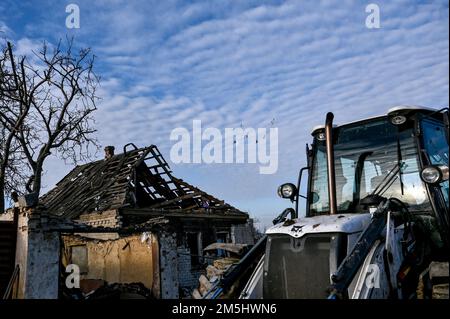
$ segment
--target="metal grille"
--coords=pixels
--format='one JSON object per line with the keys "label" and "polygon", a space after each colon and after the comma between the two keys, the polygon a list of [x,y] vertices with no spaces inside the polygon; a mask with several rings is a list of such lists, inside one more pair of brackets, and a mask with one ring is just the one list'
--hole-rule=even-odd
{"label": "metal grille", "polygon": [[285,299],[323,299],[327,297],[327,290],[330,284],[330,256],[331,238],[330,234],[322,235],[312,235],[299,239],[284,235],[274,236],[270,238],[267,247],[266,258],[264,268],[264,298]]}

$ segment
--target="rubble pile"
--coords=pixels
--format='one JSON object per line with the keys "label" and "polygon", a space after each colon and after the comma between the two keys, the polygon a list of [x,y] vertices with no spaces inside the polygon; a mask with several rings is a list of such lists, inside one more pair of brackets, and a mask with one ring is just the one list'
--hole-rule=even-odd
{"label": "rubble pile", "polygon": [[82,280],[82,283],[79,289],[70,289],[70,294],[66,292],[63,296],[67,299],[82,299],[86,300],[115,299],[154,299],[152,292],[141,283],[108,283],[102,280]]}
{"label": "rubble pile", "polygon": [[121,283],[114,283],[105,285],[94,291],[86,296],[86,299],[153,299],[152,294],[150,290],[145,287],[142,283],[129,283],[125,284]]}
{"label": "rubble pile", "polygon": [[216,253],[227,255],[227,257],[215,259],[211,264],[206,267],[206,276],[202,274],[199,278],[199,286],[192,291],[192,299],[202,299],[214,288],[229,268],[234,264],[238,263],[243,254],[247,251],[249,245],[242,244],[220,243],[214,243],[205,248],[204,251],[211,254],[211,252]]}

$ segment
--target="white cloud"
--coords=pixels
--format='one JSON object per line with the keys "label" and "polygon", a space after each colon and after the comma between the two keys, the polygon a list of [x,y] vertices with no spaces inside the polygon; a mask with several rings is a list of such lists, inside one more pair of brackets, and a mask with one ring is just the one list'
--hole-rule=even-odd
{"label": "white cloud", "polygon": [[0,20],[0,36],[4,37],[5,36],[8,34],[12,33],[12,31],[4,22]]}

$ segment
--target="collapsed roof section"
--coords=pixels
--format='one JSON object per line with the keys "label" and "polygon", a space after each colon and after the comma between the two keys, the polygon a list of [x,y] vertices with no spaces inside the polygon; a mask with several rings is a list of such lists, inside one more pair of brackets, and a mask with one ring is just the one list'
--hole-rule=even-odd
{"label": "collapsed roof section", "polygon": [[162,214],[173,211],[194,214],[201,212],[211,212],[215,215],[226,214],[246,216],[248,215],[180,179],[173,177],[169,166],[155,145],[143,148],[138,148],[132,144],[126,144],[122,154],[107,154],[105,159],[77,166],[50,191],[41,198],[40,202],[50,214],[66,218],[74,219],[84,214],[124,208],[141,209],[158,211]]}

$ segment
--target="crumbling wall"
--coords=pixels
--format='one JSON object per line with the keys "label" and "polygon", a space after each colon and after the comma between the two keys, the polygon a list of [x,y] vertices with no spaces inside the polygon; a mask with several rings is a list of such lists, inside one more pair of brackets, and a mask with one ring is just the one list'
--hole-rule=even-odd
{"label": "crumbling wall", "polygon": [[18,219],[18,227],[16,245],[16,249],[15,264],[19,266],[19,278],[17,296],[18,299],[23,299],[25,295],[25,281],[27,268],[28,242],[28,216],[24,213],[20,213]]}
{"label": "crumbling wall", "polygon": [[95,213],[84,214],[79,217],[77,221],[84,224],[95,227],[100,227],[98,226],[113,228],[118,228],[122,225],[121,221],[121,217],[115,209],[106,211]]}
{"label": "crumbling wall", "polygon": [[179,297],[178,259],[176,237],[175,233],[170,233],[161,232],[158,237],[159,241],[160,252],[159,256],[160,262],[160,277],[161,299],[178,299]]}
{"label": "crumbling wall", "polygon": [[14,214],[12,209],[8,209],[3,213],[0,212],[0,221],[8,221],[12,222],[14,218]]}
{"label": "crumbling wall", "polygon": [[25,299],[57,299],[59,290],[59,251],[60,244],[59,233],[55,232],[45,232],[37,230],[31,230],[29,234],[27,270],[27,278],[25,284]]}
{"label": "crumbling wall", "polygon": [[[148,234],[146,238],[139,235],[135,235],[109,240],[103,240],[74,235],[63,236],[63,238],[67,263],[72,263],[71,247],[78,246],[85,246],[87,251],[87,267],[86,271],[81,273],[80,279],[101,279],[111,283],[127,283],[140,282],[144,284],[147,288],[152,289],[154,281],[153,274],[154,270],[152,252],[152,241],[157,240],[154,235]],[[106,238],[104,233],[101,238]]]}
{"label": "crumbling wall", "polygon": [[16,263],[20,268],[17,297],[20,299],[24,298],[29,299],[57,299],[59,290],[59,262],[60,242],[59,233],[46,230],[47,222],[47,218],[39,212],[32,209],[22,208],[18,217],[18,228],[16,246]]}
{"label": "crumbling wall", "polygon": [[191,257],[189,248],[182,246],[177,247],[178,263],[178,279],[180,288],[189,292],[191,292],[194,288],[198,286],[198,279],[201,274],[205,274],[205,270],[204,267],[192,267],[191,261]]}

